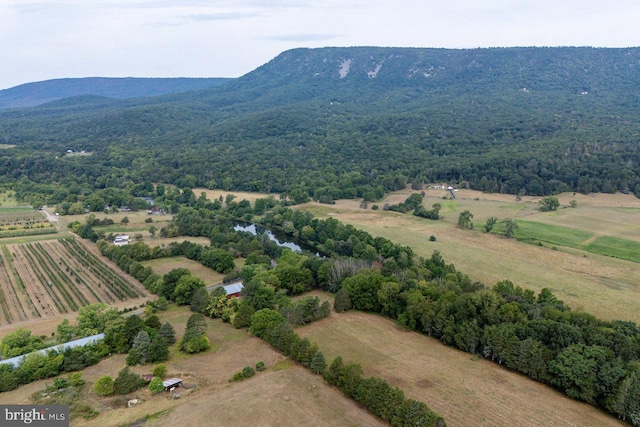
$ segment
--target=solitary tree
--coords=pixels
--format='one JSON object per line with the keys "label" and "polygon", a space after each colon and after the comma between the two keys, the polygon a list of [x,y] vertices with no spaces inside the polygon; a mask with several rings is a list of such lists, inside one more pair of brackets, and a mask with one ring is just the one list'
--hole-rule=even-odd
{"label": "solitary tree", "polygon": [[487,220],[484,227],[485,231],[485,232],[490,233],[492,230],[497,221],[497,218],[495,217],[491,217],[487,219]]}
{"label": "solitary tree", "polygon": [[98,379],[98,381],[94,384],[93,389],[95,393],[101,396],[108,396],[114,393],[114,381],[109,375],[105,375]]}
{"label": "solitary tree", "polygon": [[559,201],[557,197],[549,196],[540,200],[539,205],[539,209],[544,212],[557,210],[559,206]]}
{"label": "solitary tree", "polygon": [[473,218],[473,214],[468,210],[465,210],[459,214],[458,225],[462,228],[469,229],[473,229],[474,226],[471,220]]}
{"label": "solitary tree", "polygon": [[163,391],[164,387],[162,379],[156,377],[154,378],[153,378],[149,384],[148,388],[149,390],[152,394],[156,394]]}
{"label": "solitary tree", "polygon": [[155,366],[154,365],[152,372],[152,376],[160,378],[164,378],[167,372],[167,368],[165,364],[159,364]]}
{"label": "solitary tree", "polygon": [[515,233],[519,228],[518,224],[512,219],[508,219],[504,220],[503,223],[505,227],[505,235],[508,239],[509,238],[513,237]]}

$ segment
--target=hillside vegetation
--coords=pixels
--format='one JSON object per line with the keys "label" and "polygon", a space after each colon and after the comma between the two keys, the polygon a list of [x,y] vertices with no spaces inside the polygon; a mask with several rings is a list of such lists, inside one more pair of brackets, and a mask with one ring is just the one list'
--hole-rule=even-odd
{"label": "hillside vegetation", "polygon": [[[80,195],[101,187],[129,187],[146,182],[166,182],[182,186],[280,193],[296,202],[362,197],[375,201],[388,191],[439,180],[478,190],[516,194],[543,195],[561,192],[640,192],[637,95],[640,83],[640,49],[540,48],[445,50],[445,49],[361,48],[293,49],[242,77],[215,88],[167,96],[115,102],[76,98],[29,110],[12,110],[0,114],[0,138],[13,147],[1,151],[0,175],[20,182],[18,192],[55,204],[61,200],[51,200],[53,181]],[[62,158],[69,147],[80,147],[95,154],[90,157]],[[64,194],[52,199],[74,199]]]}

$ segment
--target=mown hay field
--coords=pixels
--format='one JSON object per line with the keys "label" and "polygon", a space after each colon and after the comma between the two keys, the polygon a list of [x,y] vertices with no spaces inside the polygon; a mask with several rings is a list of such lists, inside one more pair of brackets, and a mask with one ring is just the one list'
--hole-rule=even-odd
{"label": "mown hay field", "polygon": [[357,362],[364,366],[365,376],[377,376],[404,390],[406,396],[423,401],[444,418],[449,426],[597,426],[621,426],[625,424],[589,405],[572,400],[549,387],[488,361],[458,350],[445,346],[437,340],[417,333],[404,330],[390,320],[377,315],[358,312],[349,312],[341,314],[333,313],[331,317],[296,329],[299,334],[317,343],[329,361],[340,354],[346,363]]}

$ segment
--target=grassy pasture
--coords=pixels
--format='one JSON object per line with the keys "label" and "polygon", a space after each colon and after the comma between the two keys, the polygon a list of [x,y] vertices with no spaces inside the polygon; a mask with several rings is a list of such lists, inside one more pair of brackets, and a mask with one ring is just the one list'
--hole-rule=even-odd
{"label": "grassy pasture", "polygon": [[154,273],[163,275],[176,268],[186,268],[190,270],[193,276],[197,277],[204,281],[207,286],[222,283],[224,275],[199,263],[199,262],[189,259],[183,256],[178,256],[176,257],[166,258],[144,261],[140,262],[146,267],[151,267]]}
{"label": "grassy pasture", "polygon": [[467,353],[445,346],[437,340],[414,332],[405,331],[389,320],[380,316],[358,312],[350,312],[342,314],[333,313],[331,317],[297,329],[298,333],[318,343],[329,363],[337,354],[342,355],[346,362],[358,362],[364,367],[365,375],[379,376],[391,384],[404,390],[406,396],[422,401],[444,417],[448,425],[499,426],[623,426],[622,422],[590,406],[570,399],[551,388],[485,360],[475,358]]}
{"label": "grassy pasture", "polygon": [[[575,310],[584,310],[604,319],[620,319],[640,322],[640,269],[636,263],[565,246],[560,242],[572,241],[587,245],[596,243],[609,232],[615,237],[625,236],[626,242],[612,242],[619,247],[629,247],[630,243],[640,231],[640,223],[635,216],[639,213],[640,201],[632,195],[612,194],[584,195],[562,194],[558,196],[562,206],[568,206],[570,200],[577,199],[577,208],[565,208],[549,213],[539,212],[536,198],[526,196],[518,203],[513,195],[485,194],[470,190],[460,190],[453,201],[444,200],[445,191],[427,190],[423,204],[429,209],[434,202],[442,203],[444,219],[432,221],[394,212],[359,208],[360,200],[342,200],[331,206],[312,202],[295,208],[309,211],[319,218],[333,217],[362,229],[376,236],[382,236],[401,244],[411,246],[418,256],[430,257],[434,250],[439,250],[447,262],[453,264],[472,279],[490,286],[500,280],[509,279],[517,285],[539,292],[543,288],[549,288]],[[543,233],[559,250],[553,250],[482,232],[481,226],[491,215],[501,219],[512,218],[529,226],[531,231]],[[463,230],[457,227],[458,214],[466,209],[472,212],[476,230]],[[377,205],[402,202],[414,191],[405,190],[391,194]],[[590,250],[606,253],[604,248],[591,246]],[[428,241],[431,234],[436,237],[436,242]]]}

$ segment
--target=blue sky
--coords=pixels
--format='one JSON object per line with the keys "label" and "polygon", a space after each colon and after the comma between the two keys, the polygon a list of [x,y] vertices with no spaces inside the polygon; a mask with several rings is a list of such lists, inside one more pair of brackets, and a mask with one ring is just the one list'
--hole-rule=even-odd
{"label": "blue sky", "polygon": [[640,46],[640,3],[636,0],[537,0],[437,0],[368,0],[317,1],[313,0],[0,0],[0,90],[24,83],[56,78],[97,76],[114,77],[238,77],[265,63],[285,50],[298,47],[348,46],[387,46],[465,48],[507,46],[580,46],[619,47]]}

